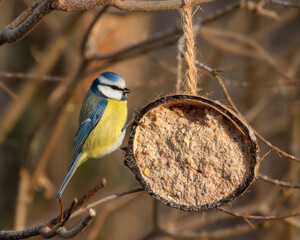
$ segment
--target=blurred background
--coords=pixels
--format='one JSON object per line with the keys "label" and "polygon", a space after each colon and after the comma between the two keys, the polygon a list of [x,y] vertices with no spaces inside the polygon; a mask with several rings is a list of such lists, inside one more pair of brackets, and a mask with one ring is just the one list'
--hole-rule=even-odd
{"label": "blurred background", "polygon": [[[130,119],[135,108],[140,108],[159,96],[175,92],[177,69],[177,42],[182,34],[180,12],[176,10],[150,13],[144,12],[138,13],[121,11],[114,8],[103,9],[98,8],[87,11],[74,13],[53,11],[28,36],[16,43],[4,44],[0,48],[0,229],[22,229],[42,223],[59,214],[60,209],[55,197],[70,165],[74,139],[78,126],[79,111],[85,94],[93,80],[103,71],[114,71],[124,77],[131,92],[128,98]],[[194,9],[194,24],[200,27],[195,34],[197,60],[214,69],[222,70],[221,76],[234,102],[250,125],[275,146],[300,158],[300,7],[287,7],[267,1],[243,1],[215,0]],[[175,239],[184,234],[223,233],[205,236],[208,239],[300,239],[300,217],[295,217],[287,220],[267,222],[246,221],[215,210],[196,213],[187,213],[156,203],[147,193],[143,192],[122,197],[95,208],[97,215],[95,222],[74,239]],[[124,164],[124,154],[119,150],[100,160],[96,159],[89,161],[76,171],[63,196],[64,205],[69,205],[74,197],[80,197],[101,179],[106,177],[109,184],[93,198],[97,199],[139,187],[134,175]],[[258,180],[245,193],[228,206],[237,211],[260,215],[278,215],[299,210],[299,189],[287,189]],[[274,150],[261,162],[260,173],[295,184],[300,183],[299,163],[277,155]],[[33,2],[29,0],[2,0],[0,4],[0,24],[1,30]],[[198,79],[199,94],[226,103],[222,90],[215,79],[199,68]],[[161,228],[174,232],[173,237],[152,232],[155,216]],[[269,151],[269,147],[260,141],[261,157]],[[71,228],[81,218],[74,218],[66,226]],[[127,135],[122,146],[127,146]],[[89,28],[94,21],[93,27],[88,35]]]}

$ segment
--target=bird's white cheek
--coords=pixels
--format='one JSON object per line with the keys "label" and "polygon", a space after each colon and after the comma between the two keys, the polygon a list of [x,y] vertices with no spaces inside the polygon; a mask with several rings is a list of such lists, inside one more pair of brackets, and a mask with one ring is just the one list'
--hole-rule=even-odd
{"label": "bird's white cheek", "polygon": [[122,99],[122,95],[123,93],[121,91],[115,90],[108,86],[105,86],[99,85],[98,88],[101,93],[107,97],[113,99],[120,100]]}

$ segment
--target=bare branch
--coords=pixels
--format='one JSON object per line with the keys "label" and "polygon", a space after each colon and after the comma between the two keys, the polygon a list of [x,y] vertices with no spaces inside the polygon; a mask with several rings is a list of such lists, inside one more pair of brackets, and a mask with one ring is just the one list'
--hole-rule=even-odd
{"label": "bare branch", "polygon": [[83,37],[82,42],[81,40],[80,52],[82,56],[83,56],[86,50],[86,44],[90,34],[94,26],[97,22],[100,17],[106,12],[107,8],[108,7],[105,7],[103,8],[99,11],[98,11],[93,19],[94,20],[90,23],[88,28],[86,32]]}
{"label": "bare branch", "polygon": [[[145,189],[139,188],[115,194],[104,198],[94,202],[88,205],[83,208],[82,206],[101,189],[106,185],[106,179],[102,179],[99,183],[90,189],[80,200],[74,199],[70,207],[65,210],[63,214],[63,222],[61,222],[61,214],[50,220],[44,223],[28,229],[20,231],[0,231],[0,239],[21,239],[28,238],[33,236],[40,235],[45,238],[51,238],[58,235],[63,238],[70,238],[76,235],[85,229],[92,221],[96,214],[92,207],[96,206],[103,203],[123,196],[142,191]],[[76,226],[69,230],[67,230],[63,227],[69,219],[74,217],[88,210],[88,213]]]}
{"label": "bare branch", "polygon": [[256,3],[256,2],[248,0],[249,1],[241,1],[241,7],[244,8],[245,8],[259,15],[261,15],[278,21],[282,19],[280,17],[276,12],[272,10],[268,10],[262,7],[266,4],[265,3],[264,1],[260,1]]}
{"label": "bare branch", "polygon": [[219,72],[221,71],[215,70],[214,70],[203,64],[196,61],[196,66],[199,67],[208,72],[217,80],[223,91],[226,99],[227,101],[233,109],[234,111],[238,113],[239,112],[237,108],[233,102],[231,98],[223,81],[219,75]]}
{"label": "bare branch", "polygon": [[2,82],[0,80],[0,89],[4,89],[2,90],[7,93],[13,100],[16,100],[18,98],[16,94],[11,90]]}
{"label": "bare branch", "polygon": [[294,212],[278,216],[265,216],[251,215],[243,214],[235,212],[232,211],[223,207],[218,207],[219,210],[224,212],[230,215],[248,220],[266,221],[282,220],[288,218],[299,216],[300,216],[300,212]]}
{"label": "bare branch", "polygon": [[87,209],[89,209],[103,203],[120,197],[130,194],[142,191],[144,191],[144,188],[136,188],[138,189],[134,189],[127,191],[115,194],[109,196],[96,201],[89,204],[84,208],[82,208],[72,213],[71,219],[72,218],[82,213],[87,211]]}
{"label": "bare branch", "polygon": [[[22,13],[10,24],[2,31],[0,33],[0,45],[17,41],[21,39],[30,33],[43,19],[49,13],[54,10],[69,11],[67,12],[87,10],[99,6],[112,6],[123,10],[130,11],[159,11],[175,9],[181,8],[183,4],[181,0],[177,0],[153,1],[132,1],[110,0],[88,0],[84,1],[80,0],[45,0],[43,3],[41,0],[37,0],[28,8]],[[201,4],[212,0],[193,0],[191,5]]]}
{"label": "bare branch", "polygon": [[40,75],[27,73],[23,73],[7,72],[0,72],[0,77],[4,78],[13,79],[40,79],[46,81],[50,81],[59,82],[64,80],[66,78],[62,77],[56,76]]}
{"label": "bare branch", "polygon": [[86,226],[90,223],[95,216],[95,211],[91,209],[89,212],[75,227],[68,231],[61,227],[68,221],[68,220],[73,212],[80,208],[85,203],[98,191],[104,187],[106,183],[106,179],[102,179],[99,183],[89,190],[89,192],[79,199],[81,200],[74,199],[70,207],[64,211],[63,216],[64,214],[64,220],[65,221],[61,222],[61,214],[52,219],[51,220],[37,226],[20,231],[0,231],[0,239],[21,239],[28,238],[34,236],[40,235],[45,238],[51,238],[57,235],[65,238],[69,238],[75,235],[84,230]]}
{"label": "bare branch", "polygon": [[176,28],[170,28],[166,30],[161,32],[159,32],[154,34],[148,38],[130,46],[122,49],[110,54],[103,55],[97,54],[99,55],[94,56],[92,60],[106,60],[110,62],[121,61],[147,52],[151,50],[152,51],[155,49],[160,48],[163,46],[174,44],[176,42],[178,33],[179,34],[183,32],[180,29]]}
{"label": "bare branch", "polygon": [[217,20],[218,19],[223,16],[240,7],[241,3],[241,1],[234,1],[230,3],[225,5],[223,8],[217,9],[216,10],[211,12],[210,14],[206,15],[200,19],[201,24],[202,23],[206,23]]}
{"label": "bare branch", "polygon": [[171,28],[162,32],[158,32],[147,39],[141,41],[137,43],[108,54],[103,55],[99,54],[91,57],[90,61],[94,60],[97,61],[102,61],[100,66],[95,67],[85,72],[84,76],[88,76],[95,73],[104,68],[111,65],[112,63],[116,63],[131,58],[150,52],[160,49],[164,47],[169,46],[175,43],[177,39],[177,35],[183,32],[177,28]]}
{"label": "bare branch", "polygon": [[300,8],[300,3],[296,4],[298,3],[292,3],[287,1],[277,0],[266,0],[266,2],[271,4],[278,5],[285,7],[296,8]]}
{"label": "bare branch", "polygon": [[296,81],[292,78],[285,72],[286,67],[286,63],[279,59],[278,60],[273,56],[258,42],[239,33],[234,33],[234,32],[221,29],[205,28],[203,27],[200,32],[200,36],[212,44],[224,50],[232,53],[250,58],[259,59],[267,63],[277,72],[288,81]]}
{"label": "bare branch", "polygon": [[[129,0],[124,1],[118,0],[84,0],[86,1],[78,0],[57,0],[53,5],[53,9],[72,12],[73,11],[80,11],[90,9],[99,6],[112,6],[122,10],[131,11],[161,11],[175,9],[182,8],[184,2],[180,0],[175,0],[153,1],[127,1]],[[201,4],[212,1],[210,0],[193,0],[191,5]]]}
{"label": "bare branch", "polygon": [[6,27],[9,28],[14,28],[16,27],[21,23],[34,12],[34,10],[45,0],[36,0],[34,3],[25,10],[14,20]]}
{"label": "bare branch", "polygon": [[258,174],[257,178],[266,182],[271,183],[278,186],[286,188],[291,188],[300,189],[300,184],[294,184],[287,182],[271,178],[263,174],[259,173]]}
{"label": "bare branch", "polygon": [[300,158],[298,158],[288,153],[287,153],[284,151],[273,145],[273,144],[266,140],[266,139],[253,129],[255,133],[256,136],[260,139],[267,145],[271,148],[276,151],[276,152],[279,156],[283,156],[288,158],[297,162],[300,162]]}
{"label": "bare branch", "polygon": [[[112,63],[121,61],[146,53],[151,50],[152,51],[167,46],[174,44],[178,41],[178,35],[183,34],[183,31],[177,27],[173,27],[160,32],[154,34],[147,39],[139,42],[130,46],[123,48],[112,53],[106,54],[105,55],[99,54],[92,56],[90,60],[102,60],[100,61],[106,60],[105,64],[90,71],[87,75],[89,75],[95,72]],[[223,8],[219,9],[211,14],[203,17],[199,20],[199,23],[193,26],[194,30],[195,31],[199,29],[200,25],[208,23],[221,17],[236,9],[240,6],[240,1],[236,1],[227,5]]]}
{"label": "bare branch", "polygon": [[14,222],[14,229],[16,230],[20,230],[25,228],[25,224],[23,220],[27,214],[27,208],[26,208],[28,201],[28,192],[30,180],[30,174],[27,168],[21,167],[19,171],[19,175],[18,192],[16,204]]}
{"label": "bare branch", "polygon": [[[214,70],[202,64],[196,62],[196,65],[207,71],[217,80],[223,91],[226,99],[227,101],[235,112],[241,114],[238,110],[238,109],[233,102],[222,79],[219,75],[217,70]],[[278,155],[286,157],[297,162],[300,162],[300,159],[280,149],[269,142],[256,131],[253,129],[254,132],[257,137],[261,139],[264,143],[274,150],[275,150]]]}
{"label": "bare branch", "polygon": [[185,233],[187,234],[182,233],[178,234],[179,233],[173,233],[163,230],[161,230],[161,235],[171,236],[175,239],[182,239],[180,240],[189,239],[222,239],[227,237],[228,238],[235,236],[252,231],[256,230],[257,228],[257,224],[252,227],[247,224],[241,224],[243,225],[239,225],[231,227],[216,230],[206,231],[202,231],[199,233]]}
{"label": "bare branch", "polygon": [[141,239],[145,240],[152,239],[155,237],[160,236],[168,236],[173,238],[171,239],[183,240],[190,239],[188,240],[199,239],[221,239],[231,237],[245,233],[256,230],[258,228],[259,224],[258,224],[251,226],[248,224],[241,224],[243,225],[239,225],[231,227],[221,229],[217,229],[209,231],[203,230],[200,232],[190,232],[184,233],[180,232],[180,233],[168,230],[162,229],[158,229],[155,231],[150,232],[150,233]]}
{"label": "bare branch", "polygon": [[58,225],[55,227],[51,229],[52,228],[46,227],[42,228],[40,232],[39,232],[41,236],[48,239],[48,238],[52,238],[58,235],[59,236],[66,239],[68,238],[72,238],[73,237],[81,232],[89,225],[96,215],[96,212],[92,209],[90,209],[88,213],[85,216],[76,226],[69,230],[65,230],[67,229],[64,227],[60,227],[60,225]]}
{"label": "bare branch", "polygon": [[[41,4],[33,13],[31,13],[33,9],[34,9],[37,2],[33,3],[33,5],[23,12],[22,16],[20,16],[9,25],[1,32],[0,33],[0,45],[17,41],[21,39],[27,35],[42,21],[45,16],[53,10],[52,8],[51,10],[51,5],[54,0],[47,0]],[[23,21],[19,24],[17,25],[22,19]],[[23,18],[27,17],[25,20]],[[16,28],[11,28],[12,26]]]}
{"label": "bare branch", "polygon": [[96,214],[95,210],[91,209],[89,209],[89,211],[87,215],[73,228],[71,230],[67,230],[63,227],[59,228],[57,231],[59,236],[63,238],[71,238],[73,237],[84,230],[91,222],[96,215]]}

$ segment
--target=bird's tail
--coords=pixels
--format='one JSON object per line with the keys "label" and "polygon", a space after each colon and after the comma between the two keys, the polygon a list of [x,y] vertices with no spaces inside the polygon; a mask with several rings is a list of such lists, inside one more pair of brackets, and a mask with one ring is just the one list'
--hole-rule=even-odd
{"label": "bird's tail", "polygon": [[73,161],[68,171],[67,175],[64,180],[58,192],[56,199],[59,200],[61,197],[66,187],[76,170],[86,158],[87,157],[86,154],[80,153],[79,153],[75,159]]}

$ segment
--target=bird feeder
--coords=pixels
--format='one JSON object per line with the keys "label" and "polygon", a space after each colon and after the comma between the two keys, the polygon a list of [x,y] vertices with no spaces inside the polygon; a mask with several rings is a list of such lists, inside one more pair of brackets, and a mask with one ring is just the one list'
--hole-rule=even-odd
{"label": "bird feeder", "polygon": [[172,95],[155,100],[143,108],[135,117],[132,127],[126,155],[125,163],[134,173],[137,179],[150,195],[169,206],[188,211],[196,211],[210,209],[229,202],[239,196],[248,188],[255,178],[259,166],[258,147],[255,136],[252,131],[244,121],[231,110],[218,102],[202,97],[187,95]]}

